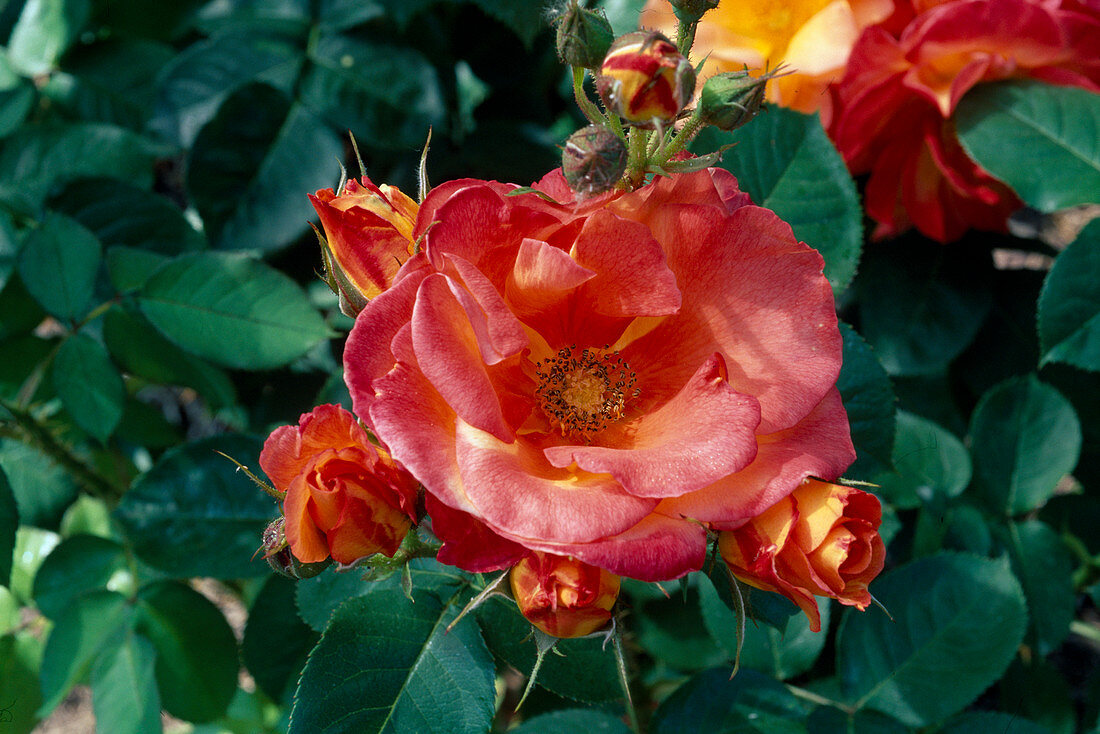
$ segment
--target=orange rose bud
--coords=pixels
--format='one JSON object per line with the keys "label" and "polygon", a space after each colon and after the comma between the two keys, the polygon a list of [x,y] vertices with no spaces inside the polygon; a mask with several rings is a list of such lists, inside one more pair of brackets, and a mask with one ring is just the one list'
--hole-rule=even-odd
{"label": "orange rose bud", "polygon": [[671,123],[692,98],[695,85],[695,72],[691,65],[668,38],[656,31],[640,31],[622,36],[614,42],[605,57],[596,81],[598,91],[608,108],[636,127],[649,128]]}
{"label": "orange rose bud", "polygon": [[330,557],[339,563],[348,564],[375,553],[393,556],[415,519],[416,480],[394,462],[386,452],[370,443],[366,432],[349,412],[338,406],[322,405],[301,417],[298,426],[284,426],[275,430],[266,441],[260,457],[260,465],[278,490],[284,490],[285,538],[294,557],[303,563],[321,562]]}
{"label": "orange rose bud", "polygon": [[419,205],[395,187],[386,185],[376,186],[365,175],[360,182],[349,180],[339,195],[331,189],[318,190],[310,199],[320,218],[331,257],[330,265],[340,294],[360,310],[366,301],[378,295],[389,287],[402,263],[413,254],[415,243],[413,232]]}
{"label": "orange rose bud", "polygon": [[540,630],[551,636],[562,638],[581,637],[602,628],[611,618],[611,609],[619,593],[620,577],[600,568],[583,563],[572,558],[535,552],[525,558],[512,568],[510,578],[513,595],[523,616]]}
{"label": "orange rose bud", "polygon": [[735,576],[754,587],[782,594],[798,605],[811,621],[811,631],[820,632],[820,617],[815,596],[826,596],[863,610],[872,602],[867,586],[883,568],[886,550],[878,531],[881,520],[881,507],[877,498],[867,492],[814,479],[807,479],[792,493],[738,529],[720,533],[719,551]]}

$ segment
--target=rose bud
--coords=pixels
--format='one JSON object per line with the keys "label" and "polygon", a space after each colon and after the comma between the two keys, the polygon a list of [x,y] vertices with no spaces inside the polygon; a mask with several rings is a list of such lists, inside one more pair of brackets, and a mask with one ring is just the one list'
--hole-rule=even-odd
{"label": "rose bud", "polygon": [[742,581],[757,588],[782,594],[798,605],[810,620],[812,632],[820,632],[820,617],[815,596],[826,596],[863,610],[872,602],[867,584],[883,569],[885,550],[878,530],[881,520],[881,506],[875,496],[857,489],[808,478],[794,492],[736,530],[721,532],[719,539],[719,551],[735,576]]}
{"label": "rose bud", "polygon": [[673,7],[674,11],[679,19],[683,22],[696,22],[707,12],[717,7],[720,0],[669,0],[669,4]]}
{"label": "rose bud", "polygon": [[301,417],[298,426],[284,426],[277,429],[267,439],[260,457],[260,464],[277,489],[284,491],[285,538],[294,557],[304,563],[321,562],[329,557],[342,564],[351,564],[361,558],[377,553],[393,556],[415,519],[416,480],[390,458],[387,452],[371,444],[365,431],[350,413],[339,406],[322,405]]}
{"label": "rose bud", "polygon": [[270,523],[264,530],[262,534],[262,549],[264,553],[264,558],[272,569],[282,575],[295,580],[310,578],[317,575],[331,564],[331,558],[315,563],[302,563],[291,553],[284,532],[284,518],[280,517]]}
{"label": "rose bud", "polygon": [[575,132],[565,143],[562,153],[562,171],[570,187],[579,194],[587,196],[603,193],[615,186],[625,171],[627,160],[626,146],[620,138],[608,129],[592,125]]}
{"label": "rose bud", "polygon": [[567,8],[557,23],[556,43],[560,58],[570,65],[588,68],[597,68],[607,53],[614,39],[614,34],[607,18],[600,12],[596,12],[579,6],[574,0]]}
{"label": "rose bud", "polygon": [[412,235],[419,205],[395,187],[386,185],[376,186],[365,175],[360,182],[349,180],[339,195],[331,189],[318,190],[310,199],[320,218],[331,259],[326,258],[339,289],[338,293],[351,304],[356,314],[369,299],[378,295],[389,287],[402,263],[414,253],[415,242]]}
{"label": "rose bud", "polygon": [[656,31],[640,31],[622,36],[613,43],[604,60],[596,81],[598,91],[606,106],[636,127],[649,128],[671,123],[692,98],[695,84],[695,74],[691,65],[668,38]]}
{"label": "rose bud", "polygon": [[583,563],[570,557],[534,552],[512,568],[510,578],[513,595],[522,614],[537,628],[549,635],[561,638],[581,637],[602,628],[611,618],[611,609],[618,595],[621,577],[600,568]]}
{"label": "rose bud", "polygon": [[750,121],[759,111],[765,99],[766,84],[776,73],[769,72],[759,77],[752,77],[746,70],[716,75],[706,81],[700,94],[699,107],[702,120],[706,123],[727,131],[735,130]]}

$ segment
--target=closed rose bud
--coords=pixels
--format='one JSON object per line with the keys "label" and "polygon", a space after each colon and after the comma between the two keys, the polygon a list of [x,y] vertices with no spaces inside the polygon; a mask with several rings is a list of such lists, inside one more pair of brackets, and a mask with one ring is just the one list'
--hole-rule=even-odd
{"label": "closed rose bud", "polygon": [[835,598],[843,604],[864,609],[873,601],[867,586],[883,568],[886,550],[878,531],[881,520],[881,508],[877,497],[861,490],[808,478],[792,493],[738,529],[720,533],[719,551],[735,576],[754,587],[782,594],[798,605],[810,619],[812,632],[820,631],[820,617],[815,596]]}
{"label": "closed rose bud", "polygon": [[748,71],[737,71],[714,76],[707,80],[700,94],[699,106],[701,118],[704,122],[724,130],[730,131],[738,128],[750,121],[759,111],[765,99],[766,84],[775,74],[770,72],[758,77],[751,77]]}
{"label": "closed rose bud", "polygon": [[568,65],[589,68],[598,68],[614,39],[614,34],[607,18],[601,13],[581,7],[574,1],[566,9],[557,24],[556,43],[559,55]]}
{"label": "closed rose bud", "polygon": [[285,537],[293,556],[303,563],[321,562],[330,557],[341,564],[350,564],[361,558],[377,553],[393,556],[415,520],[416,480],[394,462],[385,451],[371,444],[365,431],[345,409],[332,405],[322,405],[301,417],[298,426],[284,426],[274,431],[266,441],[260,457],[260,464],[277,489],[284,492]]}
{"label": "closed rose bud", "polygon": [[708,11],[717,7],[720,0],[669,0],[669,4],[673,7],[678,19],[684,22],[696,22]]}
{"label": "closed rose bud", "polygon": [[626,146],[620,138],[608,129],[598,126],[588,126],[574,133],[565,143],[562,153],[562,170],[567,182],[573,190],[582,195],[595,195],[610,190],[620,179],[625,171],[627,160]]}
{"label": "closed rose bud", "polygon": [[[415,247],[413,232],[419,205],[395,187],[386,185],[376,186],[365,175],[360,182],[349,180],[339,196],[331,189],[318,190],[310,199],[320,218],[334,266],[340,272],[334,274],[342,296],[353,304],[363,304],[389,287],[402,263],[412,255]],[[345,287],[354,292],[344,293]]]}
{"label": "closed rose bud", "polygon": [[587,635],[605,626],[611,617],[611,609],[619,593],[620,577],[607,571],[567,557],[535,552],[521,560],[511,571],[510,579],[513,595],[522,614],[537,628],[549,635],[561,638],[571,638]]}
{"label": "closed rose bud", "polygon": [[264,558],[272,569],[282,575],[295,580],[310,578],[320,573],[331,564],[331,559],[313,563],[302,563],[292,554],[285,538],[284,528],[285,520],[280,517],[270,523],[264,530],[262,534],[262,549],[264,553]]}
{"label": "closed rose bud", "polygon": [[642,31],[621,36],[613,43],[604,60],[596,81],[598,90],[607,107],[636,127],[649,128],[673,122],[692,97],[695,84],[695,73],[691,65],[671,41],[660,33]]}

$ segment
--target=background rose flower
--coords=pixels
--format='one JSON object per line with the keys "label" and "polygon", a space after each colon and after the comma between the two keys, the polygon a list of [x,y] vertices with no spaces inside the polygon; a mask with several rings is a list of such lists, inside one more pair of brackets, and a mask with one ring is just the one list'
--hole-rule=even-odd
{"label": "background rose flower", "polygon": [[384,184],[376,187],[365,175],[360,182],[349,179],[339,196],[331,189],[318,190],[310,199],[320,218],[331,253],[346,277],[364,299],[371,299],[388,288],[401,265],[412,255],[414,247],[412,235],[418,204],[396,188]]}
{"label": "background rose flower", "polygon": [[738,529],[720,534],[719,551],[735,576],[754,587],[783,594],[797,604],[810,619],[812,632],[820,632],[820,617],[815,596],[826,596],[863,610],[872,602],[867,584],[883,569],[885,554],[883,542],[877,531],[881,521],[881,506],[875,496],[854,488],[808,479],[792,493]]}
{"label": "background rose flower", "polygon": [[415,235],[425,234],[425,252],[405,264],[391,288],[370,303],[358,318],[345,350],[346,376],[357,412],[448,513],[436,527],[448,555],[471,568],[501,567],[521,549],[571,556],[615,573],[648,580],[674,578],[701,567],[705,554],[705,527],[735,527],[786,495],[808,475],[836,477],[854,458],[846,416],[834,385],[840,364],[841,345],[831,291],[818,253],[795,240],[789,227],[769,211],[750,205],[728,172],[710,170],[662,179],[629,194],[613,193],[576,203],[558,170],[536,185],[558,204],[533,194],[508,195],[516,186],[473,180],[452,181],[433,190],[420,209]]}
{"label": "background rose flower", "polygon": [[[894,0],[800,0],[796,2],[777,3],[766,0],[742,0],[734,3],[727,0],[705,14],[698,27],[692,54],[694,60],[708,59],[700,78],[719,72],[739,71],[747,65],[751,69],[775,68],[782,62],[795,73],[773,79],[768,85],[768,100],[804,112],[821,111],[827,117],[829,100],[825,87],[843,75],[850,51],[863,28],[883,20],[893,12]],[[641,16],[642,26],[656,28],[675,38],[676,19],[667,0],[648,0]]]}
{"label": "background rose flower", "polygon": [[415,519],[416,481],[396,465],[386,452],[375,447],[351,414],[339,406],[322,405],[301,417],[298,426],[282,426],[268,437],[260,457],[260,465],[278,490],[285,491],[285,536],[295,557],[305,563],[319,562],[328,558],[346,564],[378,552],[393,556]]}
{"label": "background rose flower", "polygon": [[611,610],[619,594],[620,578],[606,571],[566,557],[533,552],[512,568],[509,579],[513,595],[521,612],[536,627],[549,635],[562,638],[582,637],[605,626],[611,618]]}
{"label": "background rose flower", "polygon": [[866,188],[866,211],[878,222],[875,237],[890,237],[912,226],[941,242],[956,239],[968,228],[1002,231],[1008,215],[1020,205],[1014,194],[971,161],[957,141],[952,116],[959,101],[976,83],[1020,76],[1100,91],[1100,56],[1096,39],[1100,37],[1100,10],[1036,0],[960,0],[937,4],[924,1],[919,7],[928,9],[911,20],[896,38],[884,27],[870,28],[853,49],[848,71],[836,89],[835,114],[829,131],[854,174],[871,173]]}

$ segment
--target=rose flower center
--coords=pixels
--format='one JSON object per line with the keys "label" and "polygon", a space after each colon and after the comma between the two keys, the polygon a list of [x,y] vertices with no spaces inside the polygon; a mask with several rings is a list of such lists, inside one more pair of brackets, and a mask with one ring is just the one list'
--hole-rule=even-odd
{"label": "rose flower center", "polygon": [[554,428],[559,429],[563,436],[578,436],[586,440],[622,416],[627,397],[636,397],[638,392],[634,387],[636,376],[618,353],[570,346],[560,349],[555,356],[540,361],[535,368],[539,383],[535,393],[540,406]]}

